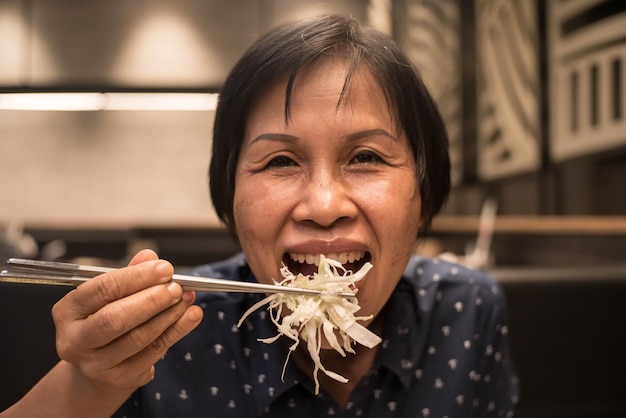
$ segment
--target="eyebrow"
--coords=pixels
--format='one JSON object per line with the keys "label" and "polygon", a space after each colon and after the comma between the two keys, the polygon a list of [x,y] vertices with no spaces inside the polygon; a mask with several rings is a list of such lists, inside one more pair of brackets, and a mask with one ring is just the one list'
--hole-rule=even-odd
{"label": "eyebrow", "polygon": [[291,135],[284,134],[278,133],[265,133],[256,137],[250,141],[250,144],[263,140],[268,140],[282,142],[294,142],[298,140],[298,137]]}
{"label": "eyebrow", "polygon": [[349,141],[372,136],[385,136],[395,141],[398,141],[398,138],[390,133],[383,129],[378,128],[376,129],[367,130],[350,134],[345,137]]}
{"label": "eyebrow", "polygon": [[[359,139],[374,136],[385,136],[397,142],[398,138],[385,130],[377,128],[353,133],[347,135],[341,138],[349,142]],[[250,144],[263,140],[268,140],[282,142],[295,142],[299,140],[298,137],[291,135],[279,133],[265,133],[256,137],[250,141]]]}

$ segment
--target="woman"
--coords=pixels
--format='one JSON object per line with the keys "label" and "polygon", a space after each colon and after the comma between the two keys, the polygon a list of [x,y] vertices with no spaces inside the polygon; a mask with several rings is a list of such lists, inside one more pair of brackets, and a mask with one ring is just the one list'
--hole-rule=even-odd
{"label": "woman", "polygon": [[323,339],[320,357],[325,367],[349,379],[345,384],[322,374],[318,396],[312,379],[313,363],[302,343],[283,368],[291,341],[266,344],[257,340],[277,334],[265,310],[257,310],[238,328],[238,320],[262,295],[209,293],[196,296],[170,281],[172,266],[147,250],[136,255],[128,268],[100,276],[71,292],[53,308],[60,362],[25,398],[4,414],[8,416],[115,416],[300,417],[341,416],[394,417],[511,416],[517,391],[507,348],[504,302],[498,285],[483,274],[441,261],[412,256],[419,232],[428,228],[449,193],[449,165],[446,134],[436,107],[418,76],[392,41],[378,32],[342,16],[326,16],[279,27],[255,43],[242,57],[224,84],[216,114],[210,177],[211,193],[218,215],[239,239],[244,253],[224,262],[198,268],[195,274],[269,283],[281,277],[281,264],[294,273],[313,274],[320,254],[341,260],[353,272],[369,261],[374,266],[358,286],[359,314],[370,318],[362,323],[384,340],[373,349],[355,346],[356,353],[343,357]]}

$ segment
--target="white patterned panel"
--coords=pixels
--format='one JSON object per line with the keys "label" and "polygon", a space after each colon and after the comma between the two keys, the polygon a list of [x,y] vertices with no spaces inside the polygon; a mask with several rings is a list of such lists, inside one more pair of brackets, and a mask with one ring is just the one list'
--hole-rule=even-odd
{"label": "white patterned panel", "polygon": [[[550,86],[551,157],[555,162],[607,150],[626,145],[626,12],[618,1],[579,0],[570,2],[548,1]],[[572,29],[571,21],[590,21]],[[616,13],[611,15],[609,6],[613,6]]]}
{"label": "white patterned panel", "polygon": [[450,156],[452,167],[451,177],[453,186],[460,182],[462,174],[462,134],[460,48],[460,12],[458,2],[454,0],[410,0],[407,4],[407,30],[404,50],[418,69],[425,83],[438,106],[447,129],[450,141]]}
{"label": "white patterned panel", "polygon": [[477,72],[477,136],[478,174],[481,179],[488,180],[536,170],[540,163],[540,126],[538,28],[537,13],[534,1],[500,0],[476,0],[476,50]]}

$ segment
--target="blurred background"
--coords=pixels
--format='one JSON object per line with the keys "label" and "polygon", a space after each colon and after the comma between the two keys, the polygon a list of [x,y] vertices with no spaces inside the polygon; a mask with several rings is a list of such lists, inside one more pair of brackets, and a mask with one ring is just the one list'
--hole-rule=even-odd
{"label": "blurred background", "polygon": [[[221,259],[237,252],[237,244],[217,220],[209,200],[207,174],[216,93],[230,68],[251,42],[273,26],[288,19],[329,12],[347,13],[378,26],[398,42],[416,65],[439,106],[450,132],[453,188],[447,207],[421,242],[418,253],[445,257],[491,271],[504,287],[509,305],[511,344],[522,384],[519,417],[626,417],[625,319],[626,275],[626,3],[622,0],[183,0],[81,0],[0,0],[0,258],[15,256],[121,265],[139,248],[150,247],[181,268]],[[0,284],[0,375],[3,380],[0,409],[15,401],[56,360],[49,307],[68,290]]]}

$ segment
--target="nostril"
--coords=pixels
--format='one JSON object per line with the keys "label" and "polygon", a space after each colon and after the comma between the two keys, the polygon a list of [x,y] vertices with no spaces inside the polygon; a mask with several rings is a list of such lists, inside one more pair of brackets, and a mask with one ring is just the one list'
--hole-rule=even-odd
{"label": "nostril", "polygon": [[356,217],[358,213],[358,208],[348,194],[345,188],[340,181],[328,181],[312,182],[302,192],[302,198],[293,211],[293,216],[296,221],[303,222],[311,222],[321,227],[326,228],[332,227],[342,220],[349,219]]}

